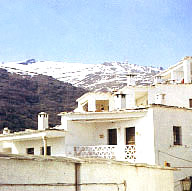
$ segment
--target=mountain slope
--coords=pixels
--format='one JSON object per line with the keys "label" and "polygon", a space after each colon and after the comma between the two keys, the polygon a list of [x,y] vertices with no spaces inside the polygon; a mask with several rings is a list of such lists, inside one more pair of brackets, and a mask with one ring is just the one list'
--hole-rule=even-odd
{"label": "mountain slope", "polygon": [[60,124],[60,120],[57,116],[58,113],[62,111],[72,111],[76,106],[75,100],[80,96],[86,92],[84,89],[75,87],[70,84],[59,81],[51,77],[41,75],[37,75],[33,77],[28,76],[24,76],[8,73],[5,69],[0,69],[0,130],[7,126],[13,130],[21,130],[27,128],[37,128],[37,114],[42,111],[48,112],[50,114],[49,121],[49,126],[55,126],[56,124]]}
{"label": "mountain slope", "polygon": [[35,59],[31,59],[23,62],[18,62],[0,63],[0,67],[8,70],[9,72],[13,72],[22,75],[29,75],[34,76],[40,74],[51,76],[56,79],[62,81],[70,83],[75,86],[85,88],[91,91],[99,90],[102,91],[109,91],[114,88],[118,88],[124,86],[126,82],[126,74],[131,73],[137,74],[136,79],[137,84],[148,84],[152,83],[152,77],[156,74],[161,71],[161,69],[152,67],[134,65],[127,62],[106,62],[102,64],[92,64],[70,63],[59,62],[43,61],[36,62]]}

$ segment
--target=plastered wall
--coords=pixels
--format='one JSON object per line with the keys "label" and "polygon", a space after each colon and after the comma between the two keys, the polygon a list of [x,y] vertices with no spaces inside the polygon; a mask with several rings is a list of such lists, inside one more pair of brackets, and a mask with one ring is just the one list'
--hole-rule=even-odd
{"label": "plastered wall", "polygon": [[[20,141],[13,141],[12,148],[12,154],[26,154],[26,148],[34,148],[34,155],[38,155],[42,154],[40,152],[42,146],[43,148],[43,140],[24,140]],[[65,154],[64,143],[65,145],[65,139],[64,137],[62,138],[48,138],[47,141],[47,146],[51,146],[51,155],[55,156],[59,155],[61,156]]]}
{"label": "plastered wall", "polygon": [[[41,191],[59,191],[63,190],[72,191],[96,191],[100,190],[105,191],[153,191],[151,190],[160,191],[173,191],[173,171],[169,169],[159,168],[158,167],[141,165],[139,166],[131,165],[128,163],[120,163],[107,160],[86,160],[79,164],[78,174],[74,164],[79,161],[74,162],[66,161],[69,159],[59,159],[41,158],[25,159],[25,157],[6,157],[0,156],[0,180],[1,178],[0,187],[0,191],[32,191],[36,190]],[[80,186],[76,190],[75,183],[76,181]],[[75,178],[77,173],[77,179]]]}
{"label": "plastered wall", "polygon": [[174,84],[176,85],[170,84],[166,85],[161,84],[157,84],[156,86],[149,89],[148,96],[149,101],[147,102],[150,104],[155,103],[155,98],[157,94],[165,94],[163,103],[166,105],[171,106],[176,106],[189,108],[189,99],[192,99],[192,84]]}
{"label": "plastered wall", "polygon": [[[175,189],[176,191],[181,190],[181,188],[179,180],[181,180],[188,176],[192,176],[192,171],[190,167],[191,167],[192,162],[190,162],[192,158],[192,141],[191,143],[192,137],[192,111],[188,110],[180,109],[165,108],[155,107],[154,110],[154,115],[155,137],[156,159],[156,164],[163,165],[165,161],[171,164],[171,167],[181,167],[178,171],[174,172]],[[181,126],[181,139],[182,145],[173,145],[173,126]]]}

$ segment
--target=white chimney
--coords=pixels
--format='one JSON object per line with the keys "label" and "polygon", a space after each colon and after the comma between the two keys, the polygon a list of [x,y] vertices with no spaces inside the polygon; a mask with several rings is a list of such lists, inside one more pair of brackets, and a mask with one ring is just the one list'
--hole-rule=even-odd
{"label": "white chimney", "polygon": [[38,130],[43,130],[48,129],[48,114],[44,112],[42,112],[38,114]]}
{"label": "white chimney", "polygon": [[155,76],[154,83],[157,84],[162,82],[161,76]]}
{"label": "white chimney", "polygon": [[3,135],[10,134],[10,129],[9,131],[8,127],[5,127],[3,130]]}
{"label": "white chimney", "polygon": [[136,85],[135,80],[135,76],[137,75],[133,74],[128,74],[127,77],[127,86],[135,86]]}
{"label": "white chimney", "polygon": [[165,94],[157,94],[155,100],[155,104],[165,104]]}

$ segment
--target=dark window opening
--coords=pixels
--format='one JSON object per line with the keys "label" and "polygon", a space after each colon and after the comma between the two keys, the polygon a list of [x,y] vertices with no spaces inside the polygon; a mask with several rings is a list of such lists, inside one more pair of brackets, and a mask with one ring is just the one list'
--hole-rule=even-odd
{"label": "dark window opening", "polygon": [[108,111],[109,109],[109,100],[96,100],[96,111],[99,112],[104,111]]}
{"label": "dark window opening", "polygon": [[128,127],[130,128],[126,128],[126,145],[135,145],[135,127]]}
{"label": "dark window opening", "polygon": [[109,145],[117,145],[117,129],[108,129],[108,141]]}
{"label": "dark window opening", "polygon": [[28,154],[34,155],[34,148],[27,148],[26,151],[27,155]]}
{"label": "dark window opening", "polygon": [[189,108],[192,108],[192,99],[189,99]]}
{"label": "dark window opening", "polygon": [[181,139],[181,127],[175,126],[173,126],[173,133],[174,143],[172,144],[177,145],[181,145],[182,144]]}
{"label": "dark window opening", "polygon": [[87,112],[88,112],[88,103],[87,102],[84,106],[83,104],[83,110]]}
{"label": "dark window opening", "polygon": [[[47,146],[47,155],[51,155],[51,146]],[[44,147],[41,147],[41,155],[44,155]]]}

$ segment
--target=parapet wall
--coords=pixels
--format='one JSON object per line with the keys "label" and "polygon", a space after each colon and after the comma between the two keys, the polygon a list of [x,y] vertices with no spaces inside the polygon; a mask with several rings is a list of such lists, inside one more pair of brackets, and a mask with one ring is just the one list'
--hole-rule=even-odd
{"label": "parapet wall", "polygon": [[160,191],[173,191],[173,169],[169,168],[163,168],[155,166],[130,164],[126,162],[116,162],[111,160],[97,159],[74,159],[58,157],[31,157],[11,155],[6,155],[0,154],[0,191],[32,191],[36,190],[41,191],[61,191],[65,190],[70,191],[100,191],[98,190],[107,191],[153,191],[151,190]]}

